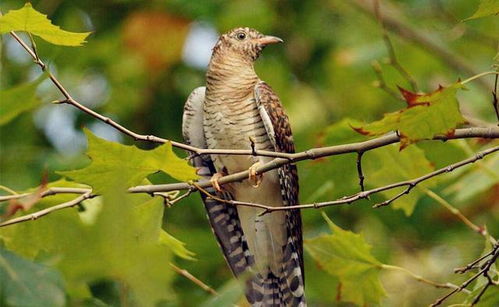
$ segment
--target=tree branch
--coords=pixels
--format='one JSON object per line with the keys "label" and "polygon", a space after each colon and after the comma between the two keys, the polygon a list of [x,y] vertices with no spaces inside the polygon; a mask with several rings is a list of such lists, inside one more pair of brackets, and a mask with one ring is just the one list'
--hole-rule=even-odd
{"label": "tree branch", "polygon": [[91,195],[91,191],[89,191],[76,198],[70,201],[57,205],[38,211],[34,213],[11,219],[4,222],[0,223],[0,227],[2,227],[19,223],[32,220],[35,220],[41,217],[49,214],[55,211],[75,206],[79,204],[85,200],[95,197],[95,195]]}
{"label": "tree branch", "polygon": [[[402,38],[413,43],[429,53],[435,56],[454,69],[470,75],[474,75],[478,74],[474,67],[467,62],[466,59],[449,51],[448,48],[443,47],[441,42],[439,43],[435,42],[419,32],[414,30],[403,22],[395,17],[394,16],[399,14],[394,14],[388,15],[381,13],[380,17],[387,29],[395,33]],[[372,18],[376,18],[373,6],[371,0],[353,0],[349,2]],[[481,78],[478,82],[485,90],[490,91],[490,84]]]}
{"label": "tree branch", "polygon": [[142,135],[130,130],[114,121],[108,117],[104,116],[81,104],[73,98],[62,84],[48,69],[46,65],[38,56],[36,52],[32,49],[14,32],[10,32],[11,36],[18,42],[33,59],[35,63],[45,72],[47,72],[51,81],[55,85],[65,98],[54,103],[62,104],[65,103],[73,106],[95,118],[113,127],[122,133],[131,137],[136,140],[152,142],[161,144],[169,142],[175,147],[193,152],[197,155],[216,154],[245,155],[252,155],[271,157],[285,157],[287,154],[277,152],[261,150],[236,150],[214,149],[204,149],[198,148],[182,143],[166,139],[152,135]]}
{"label": "tree branch", "polygon": [[218,295],[218,293],[212,288],[194,276],[186,270],[182,269],[171,263],[170,264],[170,265],[173,269],[176,272],[181,275],[190,280],[204,290],[208,292],[213,295]]}
{"label": "tree branch", "polygon": [[[255,203],[221,199],[205,190],[201,183],[190,183],[189,187],[198,189],[202,193],[218,201],[237,206],[243,206],[259,208],[264,210],[261,215],[274,211],[279,211],[286,210],[319,208],[346,204],[350,204],[361,199],[365,199],[371,195],[396,188],[405,186],[409,187],[403,192],[398,194],[396,198],[408,193],[406,191],[411,189],[422,182],[430,179],[441,174],[450,172],[456,169],[475,162],[492,153],[499,151],[499,146],[497,146],[478,153],[474,156],[422,176],[411,180],[403,181],[380,187],[341,198],[337,200],[299,205],[281,206],[271,206]],[[373,205],[373,208],[377,208],[383,205],[379,204]],[[138,193],[132,188],[128,190],[133,193]],[[152,188],[157,186],[148,186]],[[387,204],[391,203],[393,200],[387,203]],[[208,181],[208,187],[210,184]],[[223,176],[220,180],[224,178]]]}
{"label": "tree branch", "polygon": [[[285,154],[285,158],[276,158],[256,168],[256,174],[261,174],[280,167],[286,164],[299,162],[305,160],[311,160],[323,157],[352,153],[364,152],[399,142],[401,138],[395,133],[391,133],[384,136],[362,142],[340,145],[326,147],[314,148],[298,153]],[[474,128],[456,129],[454,135],[445,136],[441,135],[435,136],[432,140],[447,140],[478,137],[485,138],[499,138],[499,128],[493,127],[488,128]],[[143,185],[130,188],[129,191],[133,193],[143,193],[164,192],[176,190],[185,190],[193,188],[190,183],[174,183],[173,184]],[[217,182],[221,185],[241,181],[247,179],[249,175],[249,171],[240,172],[221,177]],[[206,188],[212,185],[209,181],[198,182],[199,187]]]}
{"label": "tree branch", "polygon": [[[497,146],[478,153],[474,156],[422,176],[411,180],[403,181],[361,192],[335,200],[331,201],[297,205],[273,207],[268,205],[255,203],[221,199],[203,189],[211,185],[210,181],[197,183],[193,182],[187,183],[179,183],[159,185],[150,185],[133,187],[127,190],[131,193],[147,193],[152,195],[166,197],[161,193],[177,190],[188,189],[188,192],[181,195],[176,198],[168,201],[172,204],[188,196],[193,191],[197,190],[216,200],[236,206],[243,206],[259,208],[264,210],[261,214],[266,214],[273,211],[281,211],[286,210],[319,208],[353,203],[361,199],[368,199],[370,195],[404,186],[410,187],[414,187],[422,182],[430,179],[441,174],[450,172],[456,169],[475,162],[490,154],[499,151],[499,146]],[[0,223],[0,227],[35,219],[39,217],[61,209],[67,208],[76,205],[86,199],[97,196],[88,189],[52,188],[43,193],[41,197],[62,193],[85,193],[73,201],[52,207],[27,215]],[[25,194],[9,195],[10,199],[13,197],[23,197],[31,194],[26,192]],[[220,185],[221,181],[231,176],[235,176],[242,173],[225,176],[220,179]],[[383,205],[377,204],[372,207],[377,208]],[[405,191],[399,194],[406,194]],[[362,144],[367,142],[365,142],[355,144]],[[247,176],[242,179],[248,179]],[[346,145],[334,146],[339,147]],[[223,182],[224,184],[229,182]]]}

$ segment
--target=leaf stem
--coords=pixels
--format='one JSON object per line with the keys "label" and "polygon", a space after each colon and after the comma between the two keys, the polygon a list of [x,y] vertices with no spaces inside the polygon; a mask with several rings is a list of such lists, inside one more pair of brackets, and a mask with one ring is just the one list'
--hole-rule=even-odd
{"label": "leaf stem", "polygon": [[480,227],[475,224],[468,219],[467,217],[462,214],[460,210],[453,206],[447,201],[439,195],[436,193],[427,188],[422,187],[421,189],[430,197],[436,201],[437,203],[441,205],[457,217],[467,226],[475,232],[476,232],[486,237],[487,237],[487,232],[485,228],[484,227]]}
{"label": "leaf stem", "polygon": [[419,275],[414,273],[411,271],[405,268],[393,265],[384,264],[380,264],[380,268],[388,270],[397,271],[402,272],[410,276],[417,281],[431,285],[437,288],[457,289],[459,288],[458,286],[451,283],[440,283],[430,280]]}
{"label": "leaf stem", "polygon": [[461,84],[465,84],[470,82],[476,79],[480,78],[484,76],[491,75],[499,75],[499,72],[495,71],[486,71],[488,72],[483,72],[473,76],[469,78],[464,80],[465,81],[461,81]]}

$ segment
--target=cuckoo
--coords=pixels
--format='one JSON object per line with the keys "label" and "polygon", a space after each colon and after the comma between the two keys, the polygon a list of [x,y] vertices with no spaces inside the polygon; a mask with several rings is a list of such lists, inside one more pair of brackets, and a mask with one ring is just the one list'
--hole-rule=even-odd
{"label": "cuckoo", "polygon": [[[297,205],[298,201],[298,178],[296,166],[292,164],[286,165],[258,176],[254,175],[256,167],[271,160],[271,158],[253,155],[214,154],[209,156],[193,156],[192,161],[201,176],[212,181],[213,187],[207,190],[218,199],[201,194],[211,226],[228,264],[234,275],[244,281],[246,298],[252,306],[306,306],[304,291],[304,275],[301,218],[299,210],[274,211],[262,215],[262,209],[244,206],[234,206],[219,200],[235,200],[277,206]],[[182,130],[185,142],[199,148],[222,149],[251,149],[290,153],[294,152],[293,138],[288,118],[278,97],[270,86],[258,78],[254,68],[254,63],[266,45],[283,42],[280,38],[264,35],[251,28],[236,28],[220,36],[214,48],[206,75],[206,86],[196,88],[187,99],[184,109]],[[241,182],[227,184],[219,188],[218,177],[250,169],[250,178]]]}

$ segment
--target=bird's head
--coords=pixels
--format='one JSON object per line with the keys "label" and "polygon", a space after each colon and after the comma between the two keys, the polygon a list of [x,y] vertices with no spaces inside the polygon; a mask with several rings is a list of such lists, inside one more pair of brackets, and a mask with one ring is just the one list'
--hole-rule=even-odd
{"label": "bird's head", "polygon": [[240,57],[243,60],[252,62],[256,60],[266,45],[284,42],[283,40],[274,36],[264,35],[254,29],[246,27],[239,27],[231,30],[225,34],[221,35],[213,50],[214,55],[226,53],[230,53],[234,56]]}

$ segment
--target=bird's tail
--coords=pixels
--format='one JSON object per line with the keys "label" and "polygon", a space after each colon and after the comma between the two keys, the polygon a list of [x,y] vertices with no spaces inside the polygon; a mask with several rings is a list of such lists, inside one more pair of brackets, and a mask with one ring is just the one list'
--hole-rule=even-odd
{"label": "bird's tail", "polygon": [[252,306],[271,307],[284,306],[303,307],[307,306],[304,294],[304,276],[299,262],[298,257],[294,244],[290,242],[284,248],[284,258],[282,262],[282,268],[277,275],[269,270],[265,274],[258,273],[254,274],[251,278],[246,281],[246,296],[249,302]]}

